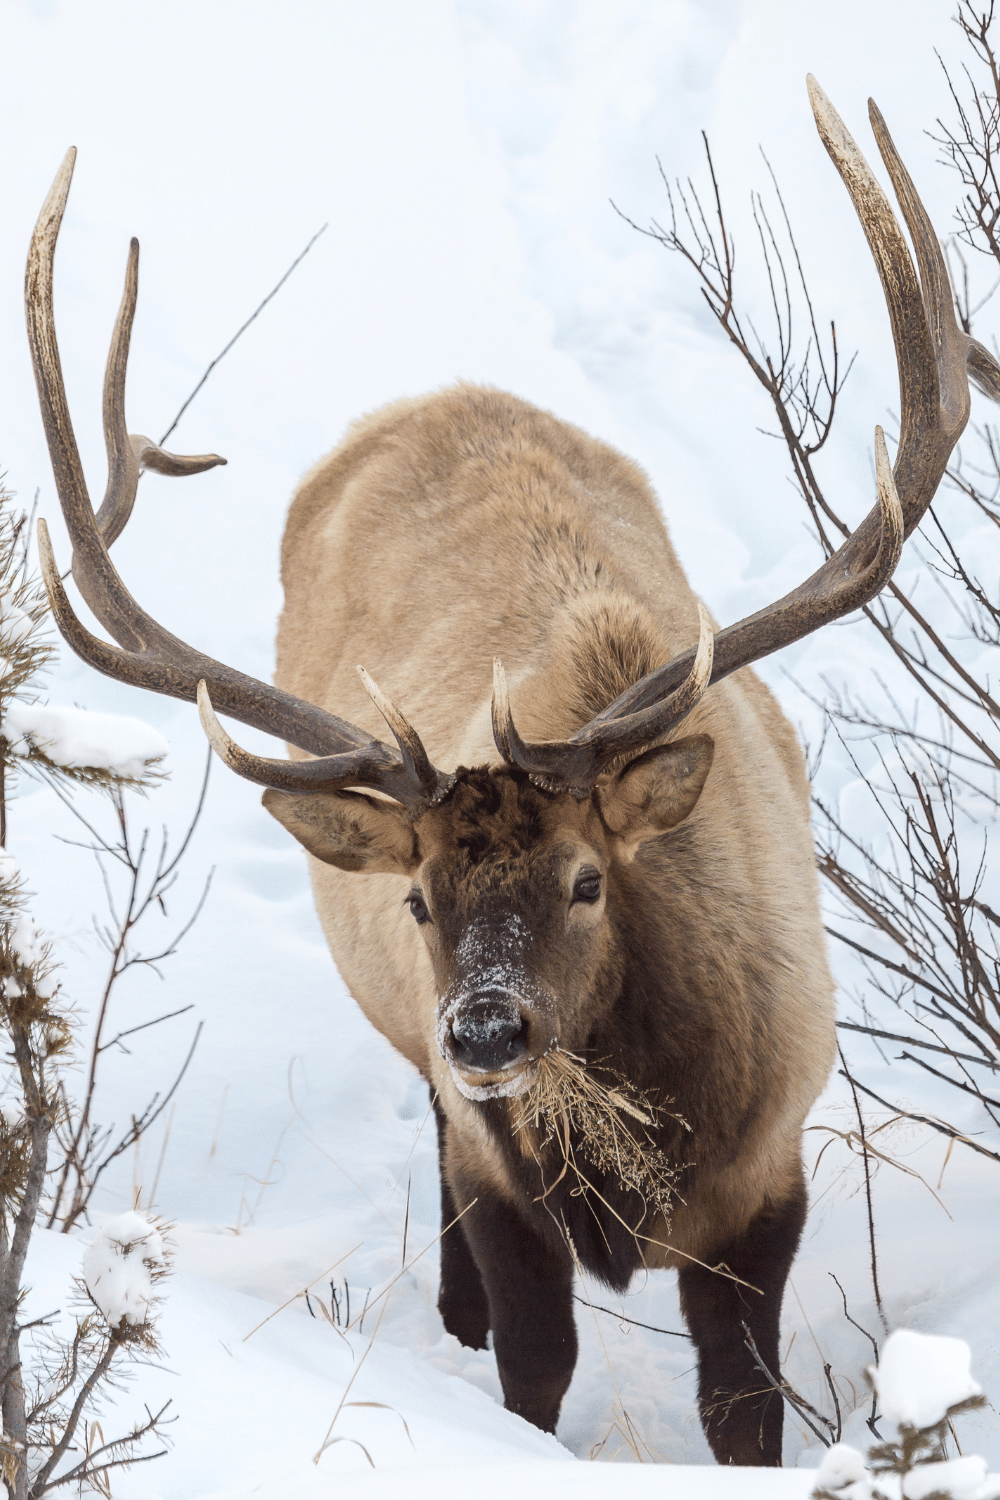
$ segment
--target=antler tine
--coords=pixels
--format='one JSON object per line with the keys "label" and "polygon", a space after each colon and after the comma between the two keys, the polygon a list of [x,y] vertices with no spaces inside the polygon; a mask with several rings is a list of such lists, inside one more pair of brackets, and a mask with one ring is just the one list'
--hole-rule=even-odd
{"label": "antler tine", "polygon": [[[141,466],[125,430],[124,389],[131,328],[137,298],[138,242],[132,240],[123,294],[110,349],[104,389],[104,424],[109,463],[109,482],[99,524],[95,521],[66,399],[54,319],[53,276],[55,250],[72,179],[76,153],[72,147],[65,157],[37,221],[29,249],[25,280],[26,319],[40,405],[57,489],[74,552],[74,577],[98,619],[126,649],[142,650],[157,641],[165,645],[174,639],[139,609],[126,590],[109,559],[100,531],[105,530],[111,541],[121,532],[133,505]],[[195,472],[225,461],[215,454],[177,462],[177,472]]]}
{"label": "antler tine", "polygon": [[[126,435],[124,393],[131,328],[137,297],[138,245],[132,241],[123,295],[110,348],[104,388],[104,426],[109,459],[109,483],[99,519],[94,516],[66,399],[54,321],[53,288],[54,255],[77,153],[70,148],[41,210],[31,241],[25,275],[26,321],[40,404],[57,489],[74,553],[74,574],[86,602],[122,649],[96,638],[78,619],[62,586],[44,522],[39,521],[39,546],[45,580],[58,629],[77,654],[101,671],[121,681],[194,702],[199,679],[209,682],[220,711],[279,737],[312,754],[355,756],[355,784],[364,784],[369,771],[385,783],[393,766],[402,778],[405,769],[394,753],[357,727],[301,699],[229,668],[177,639],[143,611],[129,593],[110,560],[102,532],[111,540],[121,532],[133,505],[139,474],[145,468],[176,475],[194,473],[223,461],[213,454],[187,458],[169,453],[144,438]],[[315,776],[296,763],[294,775],[311,785]]]}
{"label": "antler tine", "polygon": [[496,745],[507,762],[529,772],[535,783],[551,791],[565,790],[580,798],[588,797],[596,780],[613,762],[624,756],[634,756],[672,731],[699,701],[712,676],[714,637],[709,613],[698,601],[699,641],[690,673],[677,690],[651,706],[611,721],[592,721],[564,742],[526,743],[521,737],[513,721],[502,663],[494,661],[493,729]]}
{"label": "antler tine", "polygon": [[[226,463],[225,459],[215,454],[184,456],[168,453],[145,437],[127,435],[124,402],[130,340],[137,300],[139,243],[134,237],[130,243],[124,288],[108,354],[103,393],[103,423],[108,462],[108,481],[105,496],[96,517],[96,526],[105,549],[109,549],[127,524],[135,501],[140,474],[146,469],[153,469],[166,475],[179,476],[198,473]],[[78,565],[74,557],[74,577]],[[79,570],[85,572],[85,562]]]}
{"label": "antler tine", "polygon": [[[873,100],[869,99],[869,115],[873,131],[910,233],[919,271],[927,331],[933,347],[937,392],[924,370],[915,371],[910,350],[903,344],[903,314],[892,320],[901,384],[901,420],[908,425],[900,433],[900,459],[896,485],[906,497],[905,510],[913,516],[908,531],[919,522],[936,488],[955,442],[967,423],[971,404],[967,376],[968,340],[958,327],[947,269],[936,233],[906,168],[898,154],[884,120]],[[905,388],[907,380],[927,387],[927,405],[935,393],[939,405],[926,426],[922,421],[925,403]],[[888,301],[891,280],[879,268]],[[944,452],[939,472],[936,460]]]}
{"label": "antler tine", "polygon": [[515,764],[510,735],[510,731],[513,727],[506,676],[501,659],[495,657],[493,662],[494,672],[494,683],[491,707],[492,729],[495,743],[505,762]]}
{"label": "antler tine", "polygon": [[[961,333],[955,322],[946,270],[932,225],[875,105],[869,105],[873,129],[913,238],[922,280],[918,279],[905,239],[885,195],[835,109],[811,76],[807,81],[817,129],[853,201],[878,270],[888,308],[899,368],[901,425],[892,496],[880,478],[878,503],[843,545],[809,579],[774,604],[721,631],[715,638],[714,682],[868,603],[892,577],[888,561],[923,518],[969,415],[968,377],[989,397],[1000,402],[1000,364],[980,343]],[[592,724],[612,722],[656,703],[690,673],[695,653],[689,650],[640,680],[597,715]],[[876,452],[885,440],[877,431]]]}
{"label": "antler tine", "polygon": [[414,817],[427,808],[431,799],[407,767],[396,760],[385,745],[374,739],[358,750],[302,761],[260,757],[245,750],[228,735],[217,718],[206,683],[203,679],[197,686],[197,701],[202,727],[212,747],[222,760],[241,777],[262,786],[299,793],[330,793],[352,787],[366,787],[379,790],[405,806]]}
{"label": "antler tine", "polygon": [[891,578],[898,564],[906,537],[905,519],[889,457],[883,429],[878,424],[875,429],[875,455],[876,477],[881,523],[879,549],[866,574],[865,587],[871,590],[871,597],[875,596]]}
{"label": "antler tine", "polygon": [[382,691],[363,667],[359,665],[356,670],[366,691],[386,721],[399,747],[406,772],[419,790],[422,799],[432,804],[440,802],[455,783],[455,776],[442,774],[432,765],[418,735],[400,711]]}

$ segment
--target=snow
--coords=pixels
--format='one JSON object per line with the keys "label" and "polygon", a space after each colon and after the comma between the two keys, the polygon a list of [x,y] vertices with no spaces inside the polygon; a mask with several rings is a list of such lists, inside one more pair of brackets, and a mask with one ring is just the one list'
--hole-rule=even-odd
{"label": "snow", "polygon": [[[13,954],[21,965],[32,970],[32,979],[35,992],[40,998],[47,999],[53,995],[58,983],[57,975],[51,969],[46,973],[47,956],[45,935],[29,914],[23,913],[10,923],[9,932],[10,946]],[[7,987],[7,992],[12,994],[17,982],[12,976],[2,981]],[[16,866],[11,866],[12,873],[3,878],[16,878]]]}
{"label": "snow", "polygon": [[823,1486],[837,1491],[857,1481],[865,1481],[869,1475],[862,1455],[851,1446],[838,1442],[825,1451],[817,1471],[816,1480],[817,1486]]}
{"label": "snow", "polygon": [[83,1255],[82,1274],[88,1291],[110,1327],[118,1327],[123,1317],[129,1326],[141,1326],[147,1322],[156,1297],[151,1274],[164,1264],[164,1246],[162,1234],[146,1215],[133,1211],[110,1219],[98,1229]]}
{"label": "snow", "polygon": [[9,648],[25,640],[32,631],[33,623],[30,616],[17,605],[7,596],[0,596],[0,640]]}
{"label": "snow", "polygon": [[121,715],[94,712],[74,707],[24,703],[11,700],[0,722],[0,733],[9,740],[14,755],[28,756],[33,748],[42,752],[57,765],[68,767],[90,767],[107,770],[137,780],[169,753],[169,744],[162,734],[141,720]]}
{"label": "snow", "polygon": [[986,1460],[974,1455],[917,1465],[900,1478],[899,1474],[887,1473],[872,1477],[861,1454],[847,1445],[837,1444],[826,1452],[815,1476],[815,1489],[832,1492],[840,1500],[927,1500],[931,1496],[947,1496],[949,1500],[995,1500],[1000,1494],[1000,1475],[988,1475]]}
{"label": "snow", "polygon": [[902,1480],[902,1490],[905,1500],[925,1500],[936,1493],[948,1495],[953,1500],[990,1500],[1000,1493],[1000,1476],[993,1476],[987,1483],[986,1462],[974,1455],[936,1463],[922,1465],[912,1470]]}
{"label": "snow", "polygon": [[[843,0],[834,8],[783,0],[538,0],[428,0],[419,6],[290,0],[279,16],[260,0],[174,0],[169,26],[124,0],[6,0],[8,151],[0,153],[6,231],[0,239],[2,466],[27,509],[37,486],[61,567],[69,563],[25,349],[21,286],[30,226],[68,143],[81,152],[55,268],[60,348],[81,456],[95,497],[104,479],[99,390],[129,234],[142,238],[140,290],[127,397],[131,428],[161,434],[205,368],[324,220],[332,227],[211,377],[168,446],[225,454],[230,466],[184,481],[147,475],[113,560],[142,606],[193,645],[266,681],[272,672],[281,522],[293,485],[361,411],[465,377],[498,383],[617,445],[651,474],[690,578],[722,622],[739,619],[798,584],[818,558],[778,447],[756,433],[774,421],[676,262],[626,228],[606,206],[609,195],[640,220],[665,209],[654,156],[671,172],[701,172],[699,129],[709,130],[749,288],[754,246],[748,187],[765,183],[758,142],[783,181],[822,320],[835,315],[841,347],[862,349],[818,465],[853,524],[873,501],[868,456],[874,426],[897,401],[894,357],[879,288],[857,225],[807,116],[803,77],[811,67],[869,155],[864,99],[874,92],[941,233],[949,227],[955,190],[922,131],[946,106],[933,46],[954,64],[957,32],[940,0]],[[152,953],[168,943],[217,866],[205,913],[162,974],[134,967],[115,995],[112,1033],[193,1003],[194,1012],[132,1036],[102,1056],[96,1118],[122,1127],[176,1076],[200,1019],[205,1033],[173,1102],[139,1147],[107,1170],[94,1201],[95,1225],[140,1203],[175,1222],[176,1267],[159,1314],[164,1368],[141,1368],[101,1421],[125,1429],[162,1395],[177,1415],[170,1455],[113,1480],[115,1500],[457,1495],[572,1490],[688,1499],[808,1496],[822,1449],[795,1416],[786,1417],[786,1471],[766,1475],[716,1471],[697,1422],[690,1344],[661,1330],[683,1329],[673,1276],[640,1278],[623,1300],[585,1283],[577,1292],[614,1315],[577,1307],[581,1354],[555,1443],[504,1411],[493,1355],[461,1349],[437,1316],[437,1166],[426,1088],[360,1016],[328,958],[300,852],[260,809],[258,790],[217,768],[177,885],[137,939]],[[873,1182],[881,1278],[890,1324],[966,1339],[993,1406],[1000,1396],[997,1166],[915,1124],[897,1120],[875,1139],[888,1158]],[[866,1451],[870,1344],[845,1318],[834,1272],[861,1327],[876,1331],[861,1164],[843,1138],[856,1124],[849,1095],[835,1075],[805,1138],[812,1207],[786,1301],[782,1349],[789,1380],[820,1408],[830,1409],[822,1366],[831,1363],[845,1408],[845,1441]],[[39,921],[54,942],[86,1041],[108,963],[91,921],[107,921],[99,872],[88,853],[55,841],[81,833],[49,790],[23,780],[8,823]],[[175,849],[200,787],[205,745],[192,708],[103,680],[64,650],[46,687],[57,700],[147,720],[171,740],[170,782],[129,806],[134,828],[169,826]],[[353,1311],[398,1273],[408,1209],[408,1255],[432,1247],[398,1282],[351,1395],[394,1408],[345,1408],[333,1431],[366,1444],[377,1468],[347,1441],[313,1457],[375,1325],[340,1336],[297,1295],[345,1252]],[[763,675],[815,745],[817,717],[794,683],[867,682],[875,653],[867,632],[849,621],[764,664]],[[982,1131],[926,1073],[844,1034],[858,1077],[894,1102]],[[79,1240],[40,1235],[28,1269],[36,1315],[64,1306],[81,1254]],[[1000,1425],[991,1409],[961,1419],[961,1445],[1000,1468]],[[834,757],[823,788],[864,825],[867,801]],[[659,1462],[637,1465],[619,1433],[622,1405]],[[996,578],[992,537],[968,532],[985,577]],[[79,793],[77,806],[113,835],[107,808]],[[841,949],[832,955],[846,989],[857,974]],[[249,748],[276,755],[273,741],[246,731]],[[920,567],[907,551],[903,587],[915,587]]]}
{"label": "snow", "polygon": [[941,1421],[950,1407],[982,1393],[982,1388],[972,1377],[970,1368],[972,1355],[968,1344],[961,1339],[916,1333],[905,1329],[896,1329],[882,1347],[878,1368],[868,1369],[878,1392],[881,1407],[888,1421],[917,1428],[929,1427]]}
{"label": "snow", "polygon": [[24,915],[10,926],[10,944],[21,965],[28,967],[40,961],[44,955],[44,945],[42,933],[35,922],[28,916]]}
{"label": "snow", "polygon": [[0,1118],[7,1130],[16,1130],[22,1125],[25,1119],[22,1097],[18,1093],[12,1092],[0,1093]]}

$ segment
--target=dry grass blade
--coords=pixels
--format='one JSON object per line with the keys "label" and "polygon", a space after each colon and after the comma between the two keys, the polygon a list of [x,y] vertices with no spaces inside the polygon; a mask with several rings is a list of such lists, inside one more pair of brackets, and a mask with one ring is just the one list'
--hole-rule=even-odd
{"label": "dry grass blade", "polygon": [[415,1448],[407,1422],[400,1412],[390,1405],[381,1401],[351,1401],[345,1403],[345,1407],[361,1407],[383,1409],[391,1412],[399,1417],[411,1446]]}
{"label": "dry grass blade", "polygon": [[325,1451],[336,1444],[344,1442],[350,1443],[360,1448],[372,1468],[376,1467],[372,1458],[365,1445],[358,1440],[347,1436],[337,1435],[328,1439],[321,1451]]}
{"label": "dry grass blade", "polygon": [[360,1248],[363,1242],[360,1243],[340,1257],[337,1261],[320,1273],[305,1287],[295,1292],[244,1336],[242,1342],[246,1342],[249,1338],[279,1313],[300,1297],[307,1297],[308,1292],[317,1281],[322,1280]]}
{"label": "dry grass blade", "polygon": [[[367,1347],[356,1365],[334,1413],[322,1443],[313,1458],[314,1465],[318,1464],[322,1454],[340,1438],[330,1438],[341,1411],[348,1405],[383,1405],[377,1402],[348,1402],[347,1398],[359,1373],[375,1342],[391,1294],[400,1277],[413,1265],[458,1222],[479,1201],[477,1197],[470,1202],[412,1261],[397,1273],[376,1300],[382,1302],[375,1328]],[[369,1305],[367,1298],[365,1306],[357,1322],[362,1322]],[[404,1418],[397,1412],[411,1441],[409,1430]],[[348,1332],[355,1326],[352,1322],[348,1327]]]}
{"label": "dry grass blade", "polygon": [[[558,1177],[545,1189],[545,1198],[569,1172],[577,1179],[578,1188],[585,1196],[592,1186],[577,1164],[576,1153],[594,1167],[615,1177],[623,1188],[638,1193],[646,1212],[652,1210],[669,1220],[683,1166],[672,1161],[649,1134],[665,1117],[691,1129],[682,1117],[652,1104],[632,1085],[621,1078],[606,1084],[577,1055],[555,1048],[539,1059],[532,1085],[516,1101],[513,1130],[521,1135],[528,1151],[538,1160],[551,1143],[563,1159]],[[645,1129],[639,1133],[629,1122],[635,1121]]]}
{"label": "dry grass blade", "polygon": [[[852,1129],[842,1131],[829,1123],[804,1127],[807,1132],[815,1131],[827,1134],[830,1138],[823,1146],[817,1156],[812,1175],[814,1181],[823,1157],[828,1148],[838,1138],[857,1156],[862,1156],[865,1148],[871,1157],[896,1169],[922,1183],[948,1217],[953,1218],[936,1190],[931,1186],[923,1175],[886,1152],[878,1149],[871,1144],[871,1140],[862,1141],[860,1133]],[[869,1133],[873,1135],[894,1125],[903,1117],[898,1114]],[[819,1202],[829,1189],[828,1187],[815,1201]],[[949,1153],[954,1143],[949,1144]]]}

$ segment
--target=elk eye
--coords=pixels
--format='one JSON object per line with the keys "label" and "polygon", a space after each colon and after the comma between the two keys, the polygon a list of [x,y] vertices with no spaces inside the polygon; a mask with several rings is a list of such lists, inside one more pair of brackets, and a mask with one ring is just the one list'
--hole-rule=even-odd
{"label": "elk eye", "polygon": [[430,921],[430,915],[425,902],[420,894],[414,891],[408,896],[407,901],[411,914],[418,925],[422,925]]}
{"label": "elk eye", "polygon": [[601,876],[595,872],[588,872],[578,877],[573,890],[573,902],[580,901],[592,904],[599,900],[601,892]]}

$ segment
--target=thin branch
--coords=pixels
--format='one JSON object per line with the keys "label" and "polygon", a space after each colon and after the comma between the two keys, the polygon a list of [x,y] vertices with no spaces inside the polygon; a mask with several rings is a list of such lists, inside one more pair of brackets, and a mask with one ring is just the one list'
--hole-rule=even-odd
{"label": "thin branch", "polygon": [[1000,1163],[1000,1153],[991,1150],[950,1126],[945,1122],[938,1119],[906,1110],[897,1105],[893,1105],[869,1088],[853,1079],[854,1086],[893,1113],[913,1121],[926,1124],[941,1133],[968,1146],[974,1150]]}
{"label": "thin branch", "polygon": [[875,1303],[885,1334],[889,1334],[889,1326],[884,1309],[879,1285],[869,1157],[868,1145],[863,1115],[857,1095],[854,1079],[847,1068],[842,1049],[838,1040],[838,1053],[842,1065],[841,1072],[847,1079],[851,1090],[858,1122],[864,1168],[870,1255],[870,1267]]}
{"label": "thin branch", "polygon": [[871,1026],[843,1021],[837,1021],[838,1028],[850,1030],[886,1040],[890,1040],[934,1051],[996,1071],[1000,1071],[1000,1064],[990,1059],[960,1052],[944,1044],[936,1044],[908,1036],[884,1031]]}
{"label": "thin branch", "polygon": [[692,1336],[686,1332],[665,1329],[643,1323],[628,1317],[623,1313],[619,1313],[588,1301],[573,1292],[573,1299],[582,1305],[595,1311],[604,1313],[615,1318],[619,1321],[650,1331],[691,1341]]}
{"label": "thin branch", "polygon": [[173,1012],[166,1013],[153,1020],[146,1022],[119,1032],[112,1040],[103,1044],[98,1050],[101,1052],[121,1043],[123,1038],[158,1025],[167,1020],[188,1012],[195,1006],[193,1002]]}
{"label": "thin branch", "polygon": [[284,274],[251,315],[237,331],[222,350],[210,363],[192,391],[183,403],[169,426],[159,441],[161,448],[178,425],[185,412],[200,391],[215,368],[278,292],[329,225],[325,223],[312,237]]}
{"label": "thin branch", "polygon": [[[836,1430],[834,1424],[807,1401],[796,1393],[787,1381],[777,1379],[767,1366],[760,1355],[747,1322],[741,1322],[744,1335],[744,1342],[755,1363],[770,1385],[793,1409],[825,1447],[829,1448],[835,1440],[834,1434]],[[825,1435],[811,1418],[815,1417],[827,1427],[829,1435]]]}

